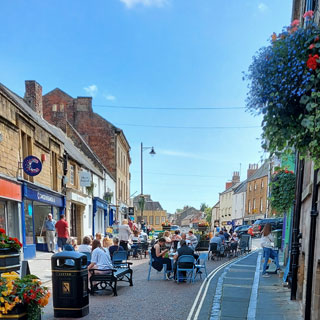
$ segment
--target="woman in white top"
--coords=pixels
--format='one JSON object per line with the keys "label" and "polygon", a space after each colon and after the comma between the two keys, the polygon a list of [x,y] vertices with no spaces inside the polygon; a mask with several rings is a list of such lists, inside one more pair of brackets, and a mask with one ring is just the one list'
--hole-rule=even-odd
{"label": "woman in white top", "polygon": [[261,246],[263,249],[264,262],[262,274],[263,277],[267,277],[269,276],[266,272],[267,267],[269,258],[274,259],[278,271],[280,268],[278,257],[278,253],[277,251],[273,249],[273,245],[274,239],[272,234],[271,233],[271,224],[267,223],[263,229],[262,232],[261,242]]}
{"label": "woman in white top", "polygon": [[119,232],[118,237],[120,241],[120,246],[122,246],[127,252],[128,248],[128,243],[130,236],[132,233],[129,226],[128,225],[128,221],[129,220],[125,219],[122,221],[122,225],[119,226]]}

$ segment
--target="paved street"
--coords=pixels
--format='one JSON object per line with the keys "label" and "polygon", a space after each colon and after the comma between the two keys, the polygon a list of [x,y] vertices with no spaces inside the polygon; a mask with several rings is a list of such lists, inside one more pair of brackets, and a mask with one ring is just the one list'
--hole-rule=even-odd
{"label": "paved street", "polygon": [[[172,281],[163,280],[162,274],[152,270],[151,280],[147,282],[148,259],[133,260],[134,280],[134,286],[130,287],[125,283],[118,283],[118,296],[114,298],[112,294],[90,297],[90,314],[82,319],[121,319],[125,318],[136,319],[165,319],[172,318],[180,320],[206,319],[210,320],[225,319],[268,319],[277,320],[283,319],[300,320],[298,304],[289,300],[289,290],[283,286],[281,280],[278,275],[273,275],[269,278],[261,278],[261,252],[257,250],[252,253],[235,259],[224,258],[219,261],[208,261],[207,265],[209,276],[207,282],[199,279],[193,284],[185,283],[178,284]],[[46,284],[51,287],[50,274],[51,276],[50,261],[51,254],[43,253],[38,255],[38,259],[29,261],[32,272],[39,275]],[[44,319],[53,319],[53,313],[52,298],[45,310]],[[257,249],[260,240],[253,240],[253,249]]]}

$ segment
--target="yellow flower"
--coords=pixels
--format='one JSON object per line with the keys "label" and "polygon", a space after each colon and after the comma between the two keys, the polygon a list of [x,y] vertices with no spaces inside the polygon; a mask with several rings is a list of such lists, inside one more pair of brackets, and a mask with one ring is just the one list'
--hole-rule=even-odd
{"label": "yellow flower", "polygon": [[5,301],[3,297],[0,297],[0,302],[3,303],[5,302],[3,301]]}

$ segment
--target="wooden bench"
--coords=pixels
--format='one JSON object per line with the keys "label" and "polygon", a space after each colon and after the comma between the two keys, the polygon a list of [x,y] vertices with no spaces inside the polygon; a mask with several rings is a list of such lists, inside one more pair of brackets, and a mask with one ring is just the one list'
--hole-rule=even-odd
{"label": "wooden bench", "polygon": [[[127,263],[127,266],[122,266],[118,268],[107,270],[90,269],[89,271],[91,274],[90,279],[91,295],[94,295],[95,292],[102,290],[107,290],[108,285],[112,290],[115,296],[117,296],[117,282],[122,281],[129,282],[130,286],[133,286],[132,277],[133,271],[130,267],[131,263]],[[102,272],[104,273],[97,273]]]}

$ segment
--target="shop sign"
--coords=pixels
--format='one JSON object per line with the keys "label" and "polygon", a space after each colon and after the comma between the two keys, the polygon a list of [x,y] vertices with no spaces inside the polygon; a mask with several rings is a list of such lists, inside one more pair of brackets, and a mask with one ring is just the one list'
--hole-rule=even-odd
{"label": "shop sign", "polygon": [[79,176],[80,182],[80,186],[86,187],[90,187],[91,185],[92,180],[91,175],[91,173],[89,172],[84,171],[80,171]]}
{"label": "shop sign", "polygon": [[23,161],[23,169],[26,174],[30,176],[35,176],[39,174],[41,172],[42,168],[42,164],[41,162],[37,157],[33,156],[27,156]]}
{"label": "shop sign", "polygon": [[2,197],[14,200],[21,201],[21,185],[2,179],[0,179],[0,197]]}
{"label": "shop sign", "polygon": [[67,193],[67,200],[69,200],[77,202],[84,204],[86,204],[86,198],[83,197],[75,193],[71,192],[69,193]]}
{"label": "shop sign", "polygon": [[58,197],[54,195],[38,190],[35,190],[27,187],[25,190],[24,196],[32,200],[33,200],[50,204],[51,205],[59,207],[63,207],[63,199],[62,197]]}
{"label": "shop sign", "polygon": [[98,198],[94,198],[94,206],[97,208],[95,209],[99,208],[104,210],[108,210],[108,204],[104,201]]}

